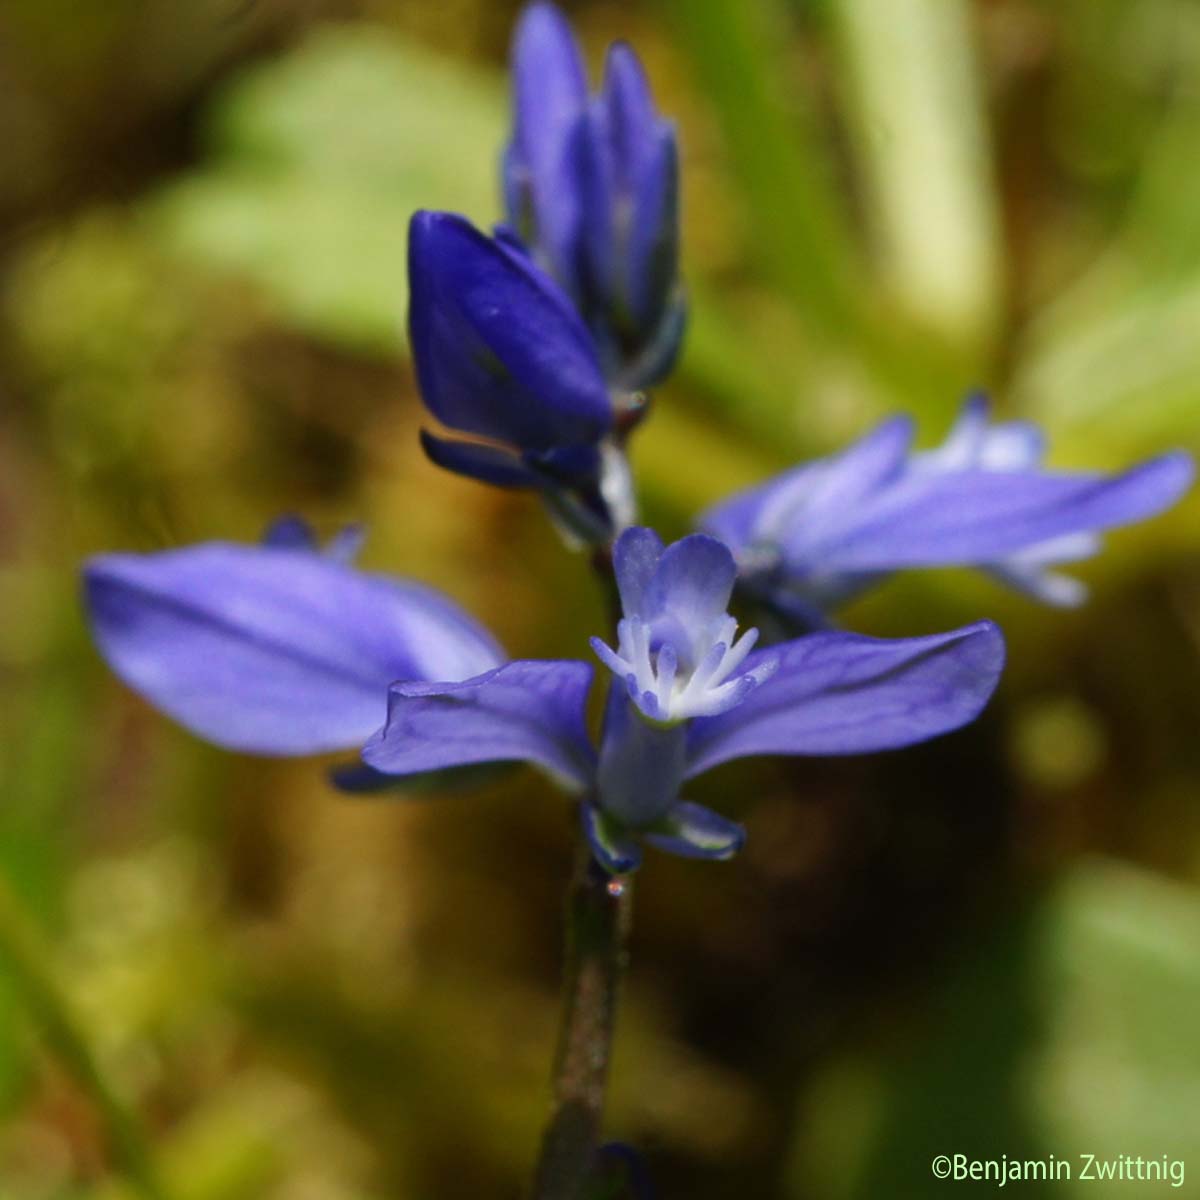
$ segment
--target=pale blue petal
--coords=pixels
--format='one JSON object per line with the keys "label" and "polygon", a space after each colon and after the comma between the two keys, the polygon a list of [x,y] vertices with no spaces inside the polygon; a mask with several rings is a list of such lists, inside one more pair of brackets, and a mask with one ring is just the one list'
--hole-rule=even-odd
{"label": "pale blue petal", "polygon": [[818,632],[749,657],[749,665],[760,655],[777,655],[780,664],[775,674],[751,692],[740,705],[718,716],[693,720],[689,729],[688,772],[689,777],[732,759],[761,754],[804,755],[856,754],[901,747],[945,733],[975,719],[992,694],[1004,663],[1004,644],[1000,632],[991,622],[981,622],[946,634],[906,639],[878,639],[840,632]]}
{"label": "pale blue petal", "polygon": [[618,538],[613,551],[613,566],[624,614],[628,617],[646,618],[650,615],[646,606],[646,593],[664,550],[663,542],[654,531],[648,528],[635,526],[625,530]]}
{"label": "pale blue petal", "polygon": [[386,715],[388,685],[398,679],[462,678],[493,667],[504,657],[491,636],[446,597],[419,585],[356,571],[311,550],[209,543],[155,554],[108,554],[89,559],[84,572],[85,596],[97,644],[113,670],[133,688],[193,732],[226,748],[273,755],[307,754],[357,746],[381,726]]}
{"label": "pale blue petal", "polygon": [[543,768],[565,786],[578,790],[592,785],[595,757],[584,722],[586,699],[592,676],[592,666],[581,661],[515,661],[461,683],[398,683],[390,689],[386,725],[364,746],[363,759],[369,766],[385,774],[408,775],[476,763],[510,761],[524,761]]}
{"label": "pale blue petal", "polygon": [[692,534],[670,545],[664,550],[646,587],[644,602],[647,615],[651,618],[670,615],[687,630],[702,628],[726,613],[738,570],[729,549],[716,539],[704,534]]}
{"label": "pale blue petal", "polygon": [[819,564],[826,570],[856,570],[961,564],[987,564],[1064,535],[1121,526],[1151,516],[1174,504],[1191,485],[1195,469],[1189,455],[1174,451],[1114,476],[1028,472],[969,471],[943,475],[913,475],[885,492],[861,514],[856,524],[827,539]]}

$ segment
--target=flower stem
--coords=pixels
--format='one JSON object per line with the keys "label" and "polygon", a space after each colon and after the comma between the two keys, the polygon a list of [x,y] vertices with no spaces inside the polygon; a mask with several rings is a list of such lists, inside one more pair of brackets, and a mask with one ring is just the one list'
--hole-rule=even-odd
{"label": "flower stem", "polygon": [[533,1193],[534,1200],[580,1200],[594,1164],[601,1125],[620,979],[631,912],[631,881],[611,877],[596,864],[582,835],[566,905],[566,957],[562,1015],[553,1078],[553,1109],[543,1139]]}
{"label": "flower stem", "polygon": [[149,1141],[133,1111],[129,1109],[109,1085],[93,1053],[82,1024],[58,980],[50,952],[27,915],[7,879],[0,872],[0,959],[35,1020],[40,1022],[49,1045],[80,1088],[90,1097],[103,1122],[113,1161],[142,1200],[166,1200],[168,1195],[154,1166]]}

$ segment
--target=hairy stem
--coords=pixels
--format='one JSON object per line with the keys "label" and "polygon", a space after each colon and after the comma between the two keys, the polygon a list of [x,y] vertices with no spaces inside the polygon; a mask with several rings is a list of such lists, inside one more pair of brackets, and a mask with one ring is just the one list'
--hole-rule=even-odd
{"label": "hairy stem", "polygon": [[141,1200],[166,1200],[168,1194],[154,1168],[150,1144],[133,1111],[125,1105],[106,1080],[90,1046],[84,1028],[59,981],[49,950],[4,876],[0,872],[0,967],[7,971],[34,1020],[40,1022],[50,1048],[95,1107],[103,1123],[113,1161]]}
{"label": "hairy stem", "polygon": [[544,1135],[533,1193],[534,1200],[579,1200],[593,1168],[600,1133],[617,1004],[618,987],[625,956],[625,945],[631,914],[631,882],[627,879],[613,879],[595,863],[583,835],[566,903],[566,958],[562,1016],[554,1069],[552,1114]]}

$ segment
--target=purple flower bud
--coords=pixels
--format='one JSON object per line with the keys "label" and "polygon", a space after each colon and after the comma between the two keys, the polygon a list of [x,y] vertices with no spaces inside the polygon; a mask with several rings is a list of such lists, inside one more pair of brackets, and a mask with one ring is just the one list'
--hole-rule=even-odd
{"label": "purple flower bud", "polygon": [[487,238],[458,215],[418,211],[411,221],[409,237],[410,339],[421,395],[430,413],[455,437],[424,431],[421,440],[429,458],[445,468],[497,486],[540,490],[575,534],[587,541],[605,541],[623,521],[622,496],[613,494],[626,472],[610,436],[616,415],[590,333],[559,286],[527,257],[501,240]]}
{"label": "purple flower bud", "polygon": [[538,0],[524,10],[513,40],[514,129],[503,162],[504,193],[510,227],[571,295],[596,339],[607,378],[616,390],[633,391],[659,383],[671,370],[682,339],[687,312],[678,278],[678,155],[674,127],[657,113],[642,66],[632,48],[620,43],[610,48],[600,92],[589,98],[584,64],[567,20],[555,5]]}

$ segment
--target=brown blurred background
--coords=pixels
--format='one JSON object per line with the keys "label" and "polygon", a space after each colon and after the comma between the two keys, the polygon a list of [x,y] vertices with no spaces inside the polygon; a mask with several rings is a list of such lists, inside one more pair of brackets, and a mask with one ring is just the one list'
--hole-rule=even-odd
{"label": "brown blurred background", "polygon": [[[326,532],[351,519],[370,524],[365,563],[441,586],[494,628],[513,655],[575,657],[605,622],[581,560],[560,546],[535,503],[436,472],[415,443],[422,417],[401,338],[405,222],[418,205],[497,218],[497,160],[507,121],[503,59],[517,4],[491,0],[5,0],[0,18],[0,865],[47,940],[108,1076],[143,1116],[180,1200],[514,1197],[521,1195],[545,1110],[572,823],[563,799],[530,773],[459,796],[350,800],[327,788],[321,764],[245,760],[199,744],[121,687],[91,649],[77,599],[77,566],[87,553],[256,536],[276,513],[302,511]],[[645,1151],[661,1197],[907,1198],[934,1195],[933,1154],[1184,1157],[1193,1175],[1175,1195],[1200,1195],[1200,502],[1192,497],[1166,518],[1113,535],[1102,558],[1081,568],[1094,596],[1082,612],[1047,611],[960,571],[907,576],[844,615],[864,632],[915,635],[990,615],[1007,630],[1011,667],[982,721],[933,745],[867,759],[730,766],[701,781],[694,795],[747,823],[748,849],[727,866],[652,858],[642,874],[612,1090],[610,1131]],[[634,41],[683,140],[686,268],[694,311],[686,356],[634,447],[646,514],[666,536],[683,533],[700,507],[801,457],[835,448],[896,408],[916,412],[926,444],[940,438],[965,388],[988,385],[1001,412],[1043,422],[1058,465],[1117,468],[1168,445],[1200,446],[1200,7],[1188,0],[671,0],[655,3],[570,4],[593,67],[613,37]],[[120,1200],[93,1108],[40,1036],[38,1017],[0,975],[0,1197],[10,1200]],[[1025,1184],[1025,1196],[1106,1195],[1102,1184]]]}

